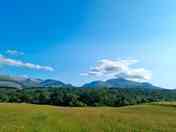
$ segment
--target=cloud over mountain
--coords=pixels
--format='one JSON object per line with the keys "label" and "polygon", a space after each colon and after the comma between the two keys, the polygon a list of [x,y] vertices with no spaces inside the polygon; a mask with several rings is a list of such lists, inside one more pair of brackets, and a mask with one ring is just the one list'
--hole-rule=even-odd
{"label": "cloud over mountain", "polygon": [[38,64],[33,64],[28,62],[24,62],[20,60],[16,60],[14,59],[8,58],[0,54],[0,64],[8,65],[11,66],[22,67],[30,69],[39,70],[50,71],[54,71],[54,68],[53,68],[49,66],[42,66]]}
{"label": "cloud over mountain", "polygon": [[116,60],[105,59],[98,61],[95,67],[91,68],[89,72],[82,74],[84,75],[91,76],[95,76],[99,77],[104,76],[109,76],[113,77],[129,79],[136,80],[147,80],[151,79],[152,73],[150,71],[143,68],[132,68],[131,66],[137,63],[139,61],[135,60]]}

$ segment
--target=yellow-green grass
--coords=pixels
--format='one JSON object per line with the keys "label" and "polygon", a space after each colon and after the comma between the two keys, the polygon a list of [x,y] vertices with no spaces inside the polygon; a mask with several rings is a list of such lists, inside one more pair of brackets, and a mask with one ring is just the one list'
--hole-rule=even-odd
{"label": "yellow-green grass", "polygon": [[104,107],[91,107],[81,108],[61,107],[45,106],[40,105],[20,104],[7,104],[3,103],[5,104],[0,104],[0,132],[176,132],[176,105],[172,103],[172,104],[163,103],[159,104],[149,104],[132,106],[116,108]]}

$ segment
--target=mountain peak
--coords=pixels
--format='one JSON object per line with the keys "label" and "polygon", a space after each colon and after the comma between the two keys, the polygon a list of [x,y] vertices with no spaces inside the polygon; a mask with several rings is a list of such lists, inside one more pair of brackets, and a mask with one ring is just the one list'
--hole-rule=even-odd
{"label": "mountain peak", "polygon": [[101,87],[112,88],[144,88],[155,89],[159,87],[157,87],[152,85],[152,84],[144,82],[143,83],[129,80],[122,78],[113,78],[115,79],[110,79],[106,81],[95,81],[88,83],[84,85],[83,86],[83,87],[90,88],[97,88]]}
{"label": "mountain peak", "polygon": [[40,83],[42,85],[40,86],[49,87],[59,87],[67,85],[62,82],[57,80],[50,79],[46,79],[48,80],[45,80]]}
{"label": "mountain peak", "polygon": [[35,87],[58,87],[65,86],[67,85],[62,82],[57,80],[48,79],[46,80],[32,78],[26,77],[11,76],[5,75],[0,75],[0,87],[13,87],[18,89]]}

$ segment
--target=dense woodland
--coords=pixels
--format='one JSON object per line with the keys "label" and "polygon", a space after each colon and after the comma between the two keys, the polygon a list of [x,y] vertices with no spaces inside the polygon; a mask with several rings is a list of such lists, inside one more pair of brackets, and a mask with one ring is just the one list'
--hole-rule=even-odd
{"label": "dense woodland", "polygon": [[115,88],[111,89],[101,88],[97,89],[75,88],[32,88],[20,90],[19,89],[5,88],[1,88],[0,91],[0,102],[10,102],[25,103],[40,104],[44,104],[60,106],[111,106],[116,107],[121,106],[138,104],[151,102],[162,101],[176,101],[176,92],[175,90],[155,89],[144,89],[140,88],[140,89],[135,88],[131,89],[125,89]]}

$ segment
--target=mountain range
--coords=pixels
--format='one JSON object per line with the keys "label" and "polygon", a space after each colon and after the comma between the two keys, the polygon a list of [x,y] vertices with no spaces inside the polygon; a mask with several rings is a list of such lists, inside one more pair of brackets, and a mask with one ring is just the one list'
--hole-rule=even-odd
{"label": "mountain range", "polygon": [[[14,88],[21,89],[34,87],[33,88],[39,87],[37,88],[55,87],[72,87],[72,85],[63,83],[63,82],[57,80],[49,79],[45,80],[41,79],[37,79],[24,77],[19,77],[4,75],[0,75],[0,88],[5,88],[3,87],[10,88]],[[140,88],[155,89],[159,89],[160,87],[155,86],[149,83],[138,82],[124,79],[125,78],[118,78],[116,79],[112,79],[105,81],[94,81],[83,85],[82,87],[87,88],[123,88]]]}
{"label": "mountain range", "polygon": [[48,80],[38,79],[23,77],[19,77],[4,75],[0,75],[0,88],[6,87],[13,88],[21,89],[34,87],[33,88],[39,87],[37,88],[42,87],[60,87],[71,86],[69,85],[57,80],[47,79]]}
{"label": "mountain range", "polygon": [[103,88],[101,87],[110,88],[140,88],[155,89],[160,89],[160,87],[155,86],[149,83],[143,82],[139,82],[123,79],[125,78],[118,78],[114,79],[110,79],[106,81],[94,81],[83,85],[83,87],[88,88]]}

